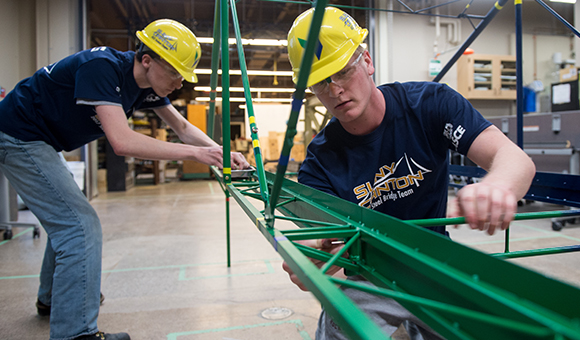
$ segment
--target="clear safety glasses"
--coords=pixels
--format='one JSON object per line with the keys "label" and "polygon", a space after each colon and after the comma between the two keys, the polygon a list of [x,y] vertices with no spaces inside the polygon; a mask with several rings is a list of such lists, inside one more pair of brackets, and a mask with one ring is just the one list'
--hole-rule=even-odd
{"label": "clear safety glasses", "polygon": [[165,69],[168,75],[172,80],[176,80],[180,79],[183,80],[183,76],[172,67],[165,62],[160,59],[156,58],[153,58],[154,62],[155,61]]}
{"label": "clear safety glasses", "polygon": [[316,94],[320,94],[328,91],[330,82],[342,87],[349,82],[352,77],[356,71],[356,68],[361,59],[363,53],[360,53],[356,59],[351,64],[347,64],[342,70],[323,80],[315,84],[310,87],[312,91]]}

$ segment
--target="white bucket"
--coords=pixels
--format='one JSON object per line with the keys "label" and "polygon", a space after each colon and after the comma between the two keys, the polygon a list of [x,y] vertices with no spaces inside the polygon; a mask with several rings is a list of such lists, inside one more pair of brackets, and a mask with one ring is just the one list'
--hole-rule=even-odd
{"label": "white bucket", "polygon": [[81,190],[85,189],[84,188],[84,179],[85,163],[81,161],[67,161],[67,164],[70,170],[74,177],[75,181]]}

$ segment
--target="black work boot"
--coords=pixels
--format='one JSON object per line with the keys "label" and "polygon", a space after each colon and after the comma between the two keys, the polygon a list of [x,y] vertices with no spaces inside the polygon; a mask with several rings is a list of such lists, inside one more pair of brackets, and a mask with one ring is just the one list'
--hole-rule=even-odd
{"label": "black work boot", "polygon": [[[39,300],[37,299],[36,305],[37,309],[37,313],[41,316],[50,316],[51,308],[51,306],[43,303]],[[103,294],[101,292],[100,297],[100,304],[102,305],[104,301],[105,298]]]}
{"label": "black work boot", "polygon": [[100,332],[96,332],[98,333],[91,335],[87,335],[76,338],[74,339],[77,340],[130,340],[130,336],[126,333],[117,333],[113,334]]}

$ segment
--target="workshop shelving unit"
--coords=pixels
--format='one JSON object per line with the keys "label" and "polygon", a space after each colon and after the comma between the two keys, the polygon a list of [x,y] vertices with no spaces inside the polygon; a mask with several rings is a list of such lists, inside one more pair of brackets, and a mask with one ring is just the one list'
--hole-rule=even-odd
{"label": "workshop shelving unit", "polygon": [[516,91],[516,63],[515,56],[491,55],[468,54],[460,57],[457,63],[457,89],[466,99],[515,100],[517,96]]}

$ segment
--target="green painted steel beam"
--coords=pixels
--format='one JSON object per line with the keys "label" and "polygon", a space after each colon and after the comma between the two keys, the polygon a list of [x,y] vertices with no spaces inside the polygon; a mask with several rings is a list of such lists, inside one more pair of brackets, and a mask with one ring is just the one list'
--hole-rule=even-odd
{"label": "green painted steel beam", "polygon": [[250,135],[252,140],[252,144],[257,170],[258,182],[260,186],[260,193],[262,196],[263,200],[267,202],[267,197],[269,196],[268,189],[265,185],[265,173],[261,150],[258,137],[258,128],[255,120],[253,104],[250,89],[250,87],[245,58],[237,14],[235,1],[231,0],[231,4],[232,18],[235,35],[240,67],[242,75],[242,79],[244,91],[244,95],[246,102],[246,111],[248,115],[248,120],[250,128]]}
{"label": "green painted steel beam", "polygon": [[213,38],[214,43],[212,44],[211,65],[212,72],[210,78],[210,93],[209,112],[209,116],[207,128],[208,136],[215,141],[214,136],[215,116],[217,85],[220,51],[220,44],[221,40],[220,31],[220,11],[219,0],[216,0],[214,12],[214,23]]}
{"label": "green painted steel beam", "polygon": [[296,128],[300,110],[303,102],[313,60],[316,46],[319,42],[318,38],[327,2],[329,1],[323,0],[319,0],[315,2],[315,7],[309,29],[298,76],[296,83],[296,89],[293,95],[290,116],[287,122],[287,128],[282,148],[277,167],[276,175],[268,205],[266,207],[266,216],[273,226],[275,208],[280,192],[281,184],[285,175],[289,159],[294,137],[297,133]]}
{"label": "green painted steel beam", "polygon": [[[523,213],[518,213],[514,215],[514,221],[524,220],[539,219],[552,218],[571,217],[580,215],[580,209],[573,209],[575,210],[552,211],[535,212]],[[454,225],[465,224],[465,217],[458,217],[454,218],[439,218],[427,219],[407,220],[408,223],[414,224],[420,226],[426,227],[446,225]]]}
{"label": "green painted steel beam", "polygon": [[[352,273],[361,274],[374,284],[379,295],[393,297],[430,326],[449,339],[544,339],[549,338],[580,339],[580,290],[574,287],[454,242],[447,238],[407,222],[398,220],[312,189],[290,180],[284,180],[281,195],[296,197],[293,202],[282,207],[285,213],[293,216],[308,215],[307,220],[317,227],[287,230],[266,227],[265,215],[252,206],[252,216],[267,235],[279,235],[267,237],[307,287],[319,287],[316,295],[326,308],[331,301],[320,299],[319,295],[332,295],[319,280],[341,283],[325,275],[319,268],[316,275],[302,267],[306,264],[293,258],[298,251],[303,256],[319,259],[345,268]],[[346,260],[291,242],[299,239],[340,238],[354,242],[352,246],[346,247],[350,257]],[[340,325],[361,322],[344,315],[343,308],[329,307],[329,313]],[[241,206],[251,205],[234,186],[227,186]],[[280,239],[292,246],[293,250],[285,253],[280,252]],[[268,182],[273,184],[275,175],[267,173]],[[299,218],[293,218],[291,222],[307,225]],[[354,334],[355,339],[363,338]],[[352,235],[360,235],[356,240]]]}
{"label": "green painted steel beam", "polygon": [[294,243],[278,230],[268,226],[264,214],[254,207],[233,185],[229,185],[228,189],[234,198],[250,218],[254,221],[256,226],[259,230],[274,247],[300,279],[325,307],[342,328],[352,339],[377,340],[389,338],[347,297],[343,294],[341,290],[325,275],[301,252],[297,248]]}
{"label": "green painted steel beam", "polygon": [[545,255],[560,254],[580,251],[580,245],[575,245],[571,246],[567,246],[548,248],[536,249],[530,250],[514,251],[507,253],[502,253],[490,254],[497,258],[504,258],[502,259],[527,257]]}

